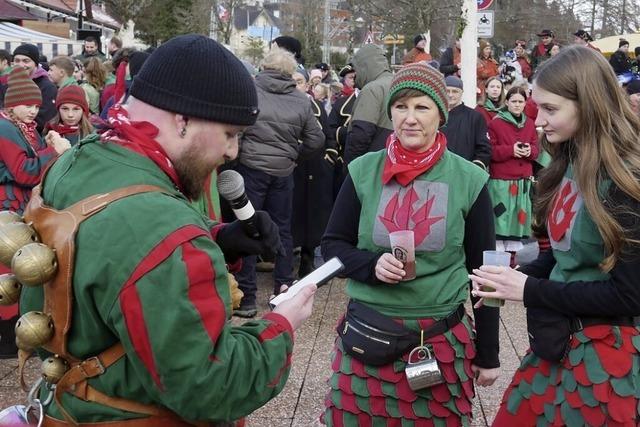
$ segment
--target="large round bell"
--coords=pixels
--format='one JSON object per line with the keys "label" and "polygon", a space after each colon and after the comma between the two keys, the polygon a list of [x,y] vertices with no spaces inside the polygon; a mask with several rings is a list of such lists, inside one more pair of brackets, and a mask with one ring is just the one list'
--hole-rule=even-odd
{"label": "large round bell", "polygon": [[6,210],[4,211],[0,211],[0,225],[19,222],[23,222],[23,218],[17,213],[13,211],[10,211]]}
{"label": "large round bell", "polygon": [[57,264],[55,252],[45,244],[39,243],[30,243],[20,248],[15,254],[12,259],[11,268],[19,282],[26,286],[37,286],[46,283],[55,276],[57,269]]}
{"label": "large round bell", "polygon": [[13,256],[21,247],[39,240],[35,231],[31,226],[24,223],[9,223],[0,227],[0,262],[9,267]]}
{"label": "large round bell", "polygon": [[4,274],[0,276],[0,305],[6,306],[14,304],[19,300],[21,289],[21,285],[18,281],[14,274]]}
{"label": "large round bell", "polygon": [[44,360],[42,364],[42,376],[44,380],[50,384],[55,384],[59,381],[69,368],[68,363],[63,359],[56,355],[55,356],[51,356]]}
{"label": "large round bell", "polygon": [[26,313],[19,318],[16,324],[15,330],[16,336],[16,342],[27,348],[33,349],[40,347],[48,342],[52,338],[54,331],[54,327],[53,322],[50,316],[42,312],[36,311],[32,311]]}
{"label": "large round bell", "polygon": [[16,336],[15,343],[17,347],[21,350],[28,352],[32,352],[36,349],[33,347],[29,346],[26,344],[25,344],[23,340]]}

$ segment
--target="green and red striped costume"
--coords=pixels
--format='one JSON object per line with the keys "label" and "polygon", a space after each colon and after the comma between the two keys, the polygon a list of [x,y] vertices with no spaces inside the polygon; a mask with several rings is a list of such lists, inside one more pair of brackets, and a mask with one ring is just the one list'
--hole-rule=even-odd
{"label": "green and red striped costume", "polygon": [[[640,419],[640,330],[633,326],[613,326],[609,324],[599,324],[586,327],[572,336],[568,356],[559,363],[553,363],[543,360],[531,352],[526,354],[503,398],[494,426],[639,426]],[[627,246],[613,269],[608,274],[599,269],[605,253],[603,241],[583,202],[581,193],[569,170],[559,187],[547,225],[553,252],[543,252],[533,264],[522,269],[529,277],[525,285],[524,302],[528,308],[547,308],[570,316],[591,317],[632,316],[640,315],[640,291],[638,286],[640,251],[637,245]],[[601,189],[607,208],[612,208],[615,217],[623,206],[634,213],[638,211],[638,203],[604,182]],[[634,215],[623,214],[619,219],[624,228],[637,240],[638,226]],[[549,280],[542,279],[546,272]]]}
{"label": "green and red striped costume", "polygon": [[[237,419],[250,413],[278,394],[282,390],[289,373],[294,335],[289,322],[274,312],[238,327],[228,327],[230,299],[224,256],[212,237],[217,231],[176,188],[175,183],[150,159],[127,148],[127,143],[100,142],[97,136],[91,136],[67,152],[52,166],[45,179],[42,193],[45,203],[57,209],[63,209],[89,196],[136,184],[148,184],[166,189],[171,195],[156,192],[134,195],[110,204],[106,209],[81,224],[76,239],[76,255],[73,282],[73,321],[68,344],[70,353],[81,359],[86,359],[121,341],[126,351],[126,356],[108,368],[104,374],[90,381],[94,387],[105,394],[165,407],[187,420],[218,421]],[[81,423],[128,419],[140,416],[78,399],[65,393],[61,404]],[[41,310],[43,302],[42,288],[29,288],[22,293],[21,311]],[[62,420],[60,411],[53,402],[46,410],[48,415]]]}

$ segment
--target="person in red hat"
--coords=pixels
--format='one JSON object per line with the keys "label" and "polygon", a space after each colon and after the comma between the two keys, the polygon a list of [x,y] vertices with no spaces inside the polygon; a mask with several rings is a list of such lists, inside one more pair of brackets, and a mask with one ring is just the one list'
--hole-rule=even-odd
{"label": "person in red hat", "polygon": [[89,116],[89,106],[87,101],[85,91],[79,86],[73,85],[65,87],[59,91],[56,99],[57,113],[55,117],[48,123],[45,129],[45,135],[58,135],[68,140],[72,146],[76,145],[78,141],[92,133],[94,129],[88,118]]}
{"label": "person in red hat", "polygon": [[551,50],[554,44],[555,34],[550,30],[546,29],[537,34],[540,39],[540,41],[533,49],[530,56],[531,58],[531,64],[533,71],[543,62],[551,57]]}
{"label": "person in red hat", "polygon": [[[23,67],[15,67],[9,76],[8,85],[4,98],[4,107],[0,112],[0,210],[8,210],[22,214],[31,194],[31,189],[39,183],[41,173],[54,158],[69,148],[69,144],[59,139],[53,139],[48,147],[38,133],[36,119],[42,103],[42,92]],[[17,355],[14,327],[17,320],[18,306],[0,306],[0,358],[11,358]],[[0,265],[0,274],[9,272],[8,266]]]}

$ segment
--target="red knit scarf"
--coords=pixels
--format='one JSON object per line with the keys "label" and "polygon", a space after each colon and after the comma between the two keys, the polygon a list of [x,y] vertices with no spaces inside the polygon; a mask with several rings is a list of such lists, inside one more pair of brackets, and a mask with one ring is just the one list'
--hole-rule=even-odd
{"label": "red knit scarf", "polygon": [[8,120],[16,126],[34,150],[38,150],[42,147],[40,147],[37,129],[37,124],[35,120],[30,123],[25,123],[19,120],[14,116],[6,112],[6,110],[2,110],[0,114],[2,117]]}
{"label": "red knit scarf", "polygon": [[177,187],[182,191],[180,181],[177,173],[171,161],[163,148],[155,139],[159,132],[158,128],[149,122],[144,121],[130,122],[127,110],[119,104],[115,104],[108,112],[108,126],[103,135],[103,140],[118,144],[152,160],[162,171],[166,173]]}
{"label": "red knit scarf", "polygon": [[445,135],[441,132],[437,133],[434,143],[425,152],[416,152],[403,148],[394,131],[388,138],[386,143],[387,147],[387,154],[382,175],[382,183],[387,184],[393,177],[404,187],[414,180],[414,179],[428,170],[435,165],[445,152],[447,143]]}
{"label": "red knit scarf", "polygon": [[52,130],[57,132],[58,133],[62,136],[68,135],[71,134],[75,134],[79,132],[79,126],[77,125],[67,125],[63,123],[54,124],[50,123],[46,126],[48,126],[48,130]]}

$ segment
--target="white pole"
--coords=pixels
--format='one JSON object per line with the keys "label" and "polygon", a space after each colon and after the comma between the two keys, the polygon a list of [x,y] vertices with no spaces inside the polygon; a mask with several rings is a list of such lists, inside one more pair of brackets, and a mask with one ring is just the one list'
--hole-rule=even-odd
{"label": "white pole", "polygon": [[323,49],[322,62],[329,64],[330,60],[330,42],[329,38],[330,28],[330,21],[331,17],[330,12],[331,7],[330,0],[325,0],[324,8],[323,37]]}
{"label": "white pole", "polygon": [[462,35],[461,43],[461,77],[463,81],[464,88],[463,101],[468,107],[475,108],[477,96],[476,93],[477,45],[477,0],[463,0],[462,15],[466,20],[466,25]]}

